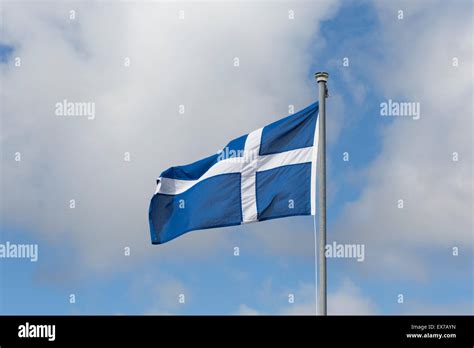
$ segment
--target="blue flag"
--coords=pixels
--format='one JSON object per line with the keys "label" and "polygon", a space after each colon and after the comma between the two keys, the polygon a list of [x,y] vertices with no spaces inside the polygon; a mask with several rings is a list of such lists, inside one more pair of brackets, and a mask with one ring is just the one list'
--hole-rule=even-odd
{"label": "blue flag", "polygon": [[190,231],[229,226],[291,216],[316,214],[316,174],[318,143],[318,103],[316,102],[301,111],[231,141],[218,153],[188,165],[172,167],[163,172],[157,180],[157,187],[149,207],[149,219],[152,244],[162,244]]}

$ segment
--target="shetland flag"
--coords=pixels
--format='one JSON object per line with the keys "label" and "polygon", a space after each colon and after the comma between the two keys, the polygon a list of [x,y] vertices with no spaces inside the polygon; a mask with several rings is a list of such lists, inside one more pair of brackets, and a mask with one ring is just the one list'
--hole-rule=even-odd
{"label": "shetland flag", "polygon": [[218,153],[188,165],[172,167],[163,172],[157,180],[157,187],[149,207],[149,219],[152,244],[162,244],[190,231],[229,226],[291,216],[316,214],[316,175],[318,144],[318,101],[301,111],[231,141]]}

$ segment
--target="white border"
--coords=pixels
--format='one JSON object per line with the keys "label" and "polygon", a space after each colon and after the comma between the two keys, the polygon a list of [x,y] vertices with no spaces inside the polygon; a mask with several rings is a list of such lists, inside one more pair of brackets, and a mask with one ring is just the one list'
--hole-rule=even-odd
{"label": "white border", "polygon": [[316,184],[317,170],[317,166],[319,146],[319,111],[318,113],[316,123],[313,143],[312,152],[312,156],[311,163],[312,161],[311,178],[311,215],[316,215]]}

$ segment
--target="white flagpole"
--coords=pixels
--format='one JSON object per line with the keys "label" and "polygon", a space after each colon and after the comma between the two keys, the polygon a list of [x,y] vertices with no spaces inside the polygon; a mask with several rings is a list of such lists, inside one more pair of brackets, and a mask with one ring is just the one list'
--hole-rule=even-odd
{"label": "white flagpole", "polygon": [[327,286],[326,263],[325,251],[326,239],[326,154],[325,121],[325,103],[327,95],[327,87],[328,73],[324,72],[319,72],[315,74],[319,89],[319,145],[319,156],[318,171],[319,180],[318,184],[319,230],[318,264],[318,284],[319,288],[318,295],[318,305],[319,315],[327,315]]}

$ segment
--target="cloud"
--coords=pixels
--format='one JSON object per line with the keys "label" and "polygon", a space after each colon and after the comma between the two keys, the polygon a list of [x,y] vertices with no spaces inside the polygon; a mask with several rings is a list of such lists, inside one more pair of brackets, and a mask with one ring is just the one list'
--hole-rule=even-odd
{"label": "cloud", "polygon": [[[328,296],[327,311],[329,315],[357,315],[376,314],[376,306],[371,300],[363,295],[361,291],[350,279],[345,278],[336,290],[328,292]],[[314,315],[316,310],[315,297],[315,289],[314,284],[302,283],[295,293],[295,303],[288,306],[280,311],[281,314],[294,315]]]}
{"label": "cloud", "polygon": [[241,304],[236,314],[239,315],[261,315],[262,313],[244,304]]}
{"label": "cloud", "polygon": [[360,289],[349,279],[344,279],[340,287],[328,297],[328,314],[333,315],[370,315],[377,314],[375,303],[369,298],[363,296]]}
{"label": "cloud", "polygon": [[[386,59],[383,64],[370,64],[366,69],[374,84],[374,88],[378,88],[383,100],[367,102],[376,104],[388,99],[403,101],[419,102],[421,107],[421,119],[394,118],[383,127],[381,152],[373,162],[360,173],[367,178],[367,185],[357,200],[346,205],[334,228],[334,238],[338,240],[350,238],[366,245],[367,258],[364,266],[372,272],[389,277],[410,277],[419,281],[427,280],[430,275],[429,256],[435,253],[449,262],[450,249],[454,246],[461,246],[472,253],[472,118],[473,111],[472,96],[472,22],[470,12],[471,4],[460,2],[453,6],[440,2],[413,3],[409,2],[394,3],[383,2],[376,5],[380,20],[383,49]],[[397,9],[403,9],[406,17],[402,20],[397,20]],[[453,67],[453,57],[459,58],[459,67]],[[404,205],[403,209],[398,209],[397,203],[402,198]],[[459,153],[459,161],[453,161],[453,152]]]}
{"label": "cloud", "polygon": [[467,302],[459,301],[452,303],[446,303],[440,304],[428,303],[421,301],[412,301],[406,303],[406,310],[401,314],[414,315],[473,315],[474,311],[474,306],[472,302]]}
{"label": "cloud", "polygon": [[[2,225],[6,228],[28,230],[52,248],[67,248],[77,260],[73,265],[98,271],[113,272],[125,246],[130,246],[135,261],[210,257],[229,244],[228,230],[195,232],[158,249],[150,246],[147,217],[149,199],[154,191],[155,178],[169,166],[191,162],[215,152],[230,140],[285,115],[290,103],[300,108],[313,100],[316,87],[313,79],[308,76],[308,68],[315,62],[309,52],[317,41],[320,22],[335,12],[336,3],[329,1],[315,3],[286,3],[267,6],[263,3],[196,4],[146,3],[95,4],[87,3],[64,4],[57,2],[42,4],[10,2],[3,4],[3,42],[14,47],[12,57],[21,57],[21,67],[15,67],[12,60],[0,65],[3,89],[2,108]],[[92,121],[82,117],[59,117],[55,115],[55,104],[64,100],[95,103],[96,116]],[[295,20],[288,20],[289,7],[295,11]],[[15,152],[21,152],[21,162],[14,161]],[[77,203],[75,209],[68,208],[71,198]],[[179,105],[185,105],[185,114],[178,113]],[[130,153],[130,162],[124,161],[125,152]],[[70,9],[75,10],[75,19],[70,19]],[[179,19],[179,10],[184,10],[184,20]],[[233,67],[236,56],[241,66]],[[126,58],[130,60],[130,67],[124,66]]]}
{"label": "cloud", "polygon": [[[258,310],[246,304],[241,304],[236,313],[238,315],[263,315],[267,313],[274,313],[278,315],[315,315],[316,311],[315,296],[315,289],[314,284],[301,282],[295,290],[289,289],[285,291],[276,291],[274,288],[270,293],[267,285],[262,289],[266,295],[268,303],[274,304],[280,303],[283,298],[287,304],[283,306],[281,304],[277,305],[276,309]],[[349,278],[345,278],[336,290],[328,292],[328,315],[370,315],[378,313],[376,307],[372,300],[363,295],[361,291]],[[290,293],[293,297],[294,303],[288,302]]]}
{"label": "cloud", "polygon": [[293,217],[295,218],[278,219],[266,221],[262,223],[254,224],[249,225],[242,233],[241,241],[246,247],[256,253],[267,255],[280,256],[288,255],[294,258],[303,258],[314,257],[315,250],[313,221],[313,217]]}
{"label": "cloud", "polygon": [[287,299],[290,293],[294,296],[294,303],[289,303],[285,307],[280,309],[279,313],[286,315],[313,315],[316,313],[315,294],[315,285],[310,283],[300,283],[296,291],[289,290],[285,292],[285,296]]}
{"label": "cloud", "polygon": [[137,306],[142,306],[144,297],[148,299],[144,302],[147,307],[143,310],[145,315],[171,315],[185,312],[189,308],[189,304],[192,300],[192,292],[188,286],[182,281],[171,275],[160,272],[157,274],[148,273],[137,276],[130,285],[130,302],[136,302]]}

